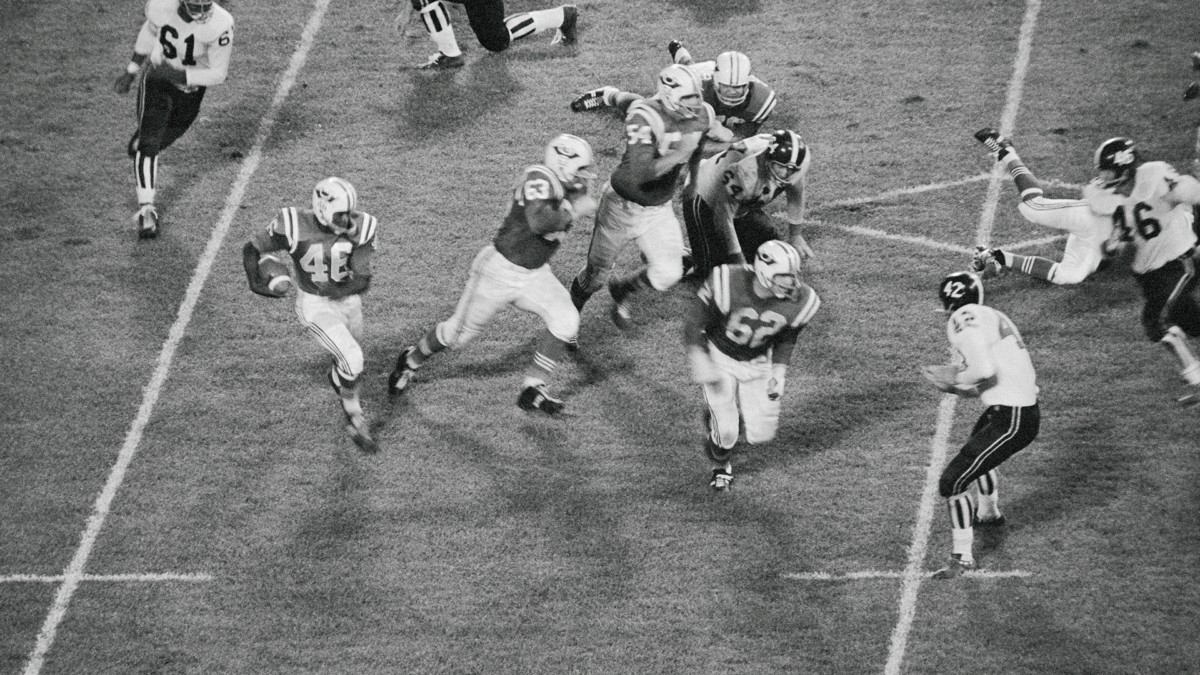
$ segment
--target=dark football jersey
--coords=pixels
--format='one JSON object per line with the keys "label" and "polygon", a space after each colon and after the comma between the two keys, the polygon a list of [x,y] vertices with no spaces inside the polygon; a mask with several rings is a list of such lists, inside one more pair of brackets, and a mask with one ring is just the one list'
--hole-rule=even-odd
{"label": "dark football jersey", "polygon": [[352,273],[358,276],[371,276],[370,259],[376,244],[377,220],[370,214],[354,212],[351,219],[355,226],[349,234],[337,234],[321,226],[310,209],[283,208],[266,229],[253,235],[255,246],[260,252],[287,251],[294,264],[296,281],[300,289],[307,293],[326,296],[332,287],[348,282]]}
{"label": "dark football jersey", "polygon": [[711,105],[719,121],[728,128],[743,124],[761,125],[770,115],[776,104],[776,95],[772,88],[751,75],[746,99],[740,105],[728,106],[721,102],[716,95],[715,85],[710,76],[702,80],[702,99]]}
{"label": "dark football jersey", "polygon": [[820,306],[820,300],[815,291],[806,284],[801,284],[797,292],[790,298],[760,297],[753,290],[755,273],[751,265],[723,265],[715,268],[697,293],[705,309],[705,333],[710,342],[725,354],[736,360],[747,361],[767,354],[781,340],[792,337],[809,322]]}
{"label": "dark football jersey", "polygon": [[562,228],[553,232],[541,233],[535,232],[528,221],[525,208],[530,201],[539,200],[546,202],[555,208],[559,208],[566,195],[566,190],[550,169],[540,165],[534,165],[527,168],[515,186],[510,209],[493,241],[495,248],[511,262],[528,269],[536,269],[547,263],[561,243],[565,231],[571,227],[571,220]]}
{"label": "dark football jersey", "polygon": [[614,191],[623,198],[644,206],[657,206],[671,201],[682,173],[688,166],[690,157],[660,176],[649,175],[649,165],[679,146],[685,137],[697,137],[699,142],[692,158],[702,151],[705,134],[714,121],[712,108],[706,104],[694,118],[679,119],[667,111],[657,98],[644,98],[630,104],[625,121],[627,145],[621,162],[609,177]]}

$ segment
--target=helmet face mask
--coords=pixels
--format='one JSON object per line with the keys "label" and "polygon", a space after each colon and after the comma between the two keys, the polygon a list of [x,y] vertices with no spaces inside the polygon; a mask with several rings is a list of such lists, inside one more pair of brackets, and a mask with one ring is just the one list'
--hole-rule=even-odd
{"label": "helmet face mask", "polygon": [[312,194],[312,209],[315,217],[322,226],[338,234],[350,234],[355,226],[351,217],[357,206],[357,194],[355,188],[346,180],[336,177],[322,179],[315,187]]}
{"label": "helmet face mask", "polygon": [[749,92],[750,76],[750,60],[744,53],[730,51],[722,53],[716,58],[714,71],[712,76],[715,92],[718,100],[723,104],[729,106],[738,106],[745,102]]}
{"label": "helmet face mask", "polygon": [[780,130],[775,132],[766,152],[770,171],[775,178],[781,181],[789,181],[795,173],[803,169],[808,158],[808,149],[804,142],[793,130]]}
{"label": "helmet face mask", "polygon": [[953,312],[966,304],[982,304],[984,296],[983,286],[980,276],[971,272],[963,271],[948,275],[941,282],[939,286],[939,296],[945,312]]}
{"label": "helmet face mask", "polygon": [[179,0],[180,11],[194,22],[201,23],[207,22],[211,17],[213,6],[213,0]]}
{"label": "helmet face mask", "polygon": [[789,244],[778,240],[769,240],[760,246],[755,256],[754,269],[757,281],[774,296],[781,299],[794,297],[802,283],[799,276],[801,261],[798,251]]}
{"label": "helmet face mask", "polygon": [[657,80],[657,88],[655,98],[661,101],[668,110],[689,117],[694,117],[703,107],[700,81],[696,73],[686,66],[679,64],[672,64],[660,71]]}
{"label": "helmet face mask", "polygon": [[596,175],[589,170],[594,160],[592,149],[587,141],[577,136],[569,134],[560,134],[551,140],[545,149],[544,164],[569,188],[580,189]]}
{"label": "helmet face mask", "polygon": [[1100,180],[1104,187],[1114,187],[1132,179],[1139,161],[1137,150],[1132,140],[1124,137],[1114,137],[1103,142],[1097,149],[1094,156],[1094,166]]}

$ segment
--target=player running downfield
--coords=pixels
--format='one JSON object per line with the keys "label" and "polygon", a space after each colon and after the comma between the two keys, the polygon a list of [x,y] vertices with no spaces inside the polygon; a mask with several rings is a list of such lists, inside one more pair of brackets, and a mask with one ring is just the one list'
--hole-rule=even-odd
{"label": "player running downfield", "polygon": [[798,336],[820,308],[819,295],[800,279],[801,256],[791,245],[780,241],[769,241],[759,248],[753,265],[723,265],[716,267],[698,291],[684,318],[684,339],[693,380],[702,385],[706,407],[704,416],[706,424],[705,454],[713,464],[709,485],[715,491],[727,491],[733,480],[733,458],[743,425],[747,444],[760,444],[772,440],[777,433],[787,370]]}
{"label": "player running downfield", "polygon": [[300,321],[321,348],[329,352],[333,360],[328,380],[339,397],[349,437],[364,451],[375,452],[377,447],[370,433],[359,395],[365,358],[361,346],[363,329],[362,296],[369,288],[372,276],[371,261],[376,248],[378,224],[375,217],[357,210],[358,197],[354,186],[342,178],[331,177],[319,181],[312,192],[312,210],[289,207],[279,211],[268,227],[255,233],[243,248],[243,263],[251,290],[266,297],[283,297],[291,286],[288,269],[281,259],[284,254],[291,258],[297,288],[295,310]]}
{"label": "player running downfield", "polygon": [[700,160],[707,139],[727,144],[733,136],[716,121],[712,108],[701,100],[699,79],[687,66],[669,65],[659,73],[657,94],[648,99],[641,99],[631,104],[625,121],[626,145],[622,160],[603,187],[585,265],[572,282],[571,295],[575,307],[581,311],[588,299],[603,287],[624,247],[632,241],[636,244],[647,262],[632,273],[607,282],[612,300],[609,316],[620,329],[628,329],[632,323],[628,300],[644,288],[665,292],[682,278],[683,235],[671,204],[683,173],[692,170]]}
{"label": "player running downfield", "polygon": [[197,118],[207,88],[221,84],[226,80],[232,49],[234,20],[228,12],[211,0],[149,0],[145,5],[145,19],[137,37],[131,61],[113,85],[116,94],[127,94],[135,78],[140,74],[136,109],[138,127],[128,144],[128,153],[133,162],[139,208],[134,217],[140,238],[155,238],[159,233],[160,217],[155,207],[158,155],[182,136]]}
{"label": "player running downfield", "polygon": [[595,212],[596,205],[591,193],[593,153],[588,142],[576,136],[563,134],[552,139],[545,150],[544,163],[527,167],[514,187],[511,207],[492,243],[481,249],[472,262],[466,286],[452,316],[434,327],[417,342],[401,351],[389,379],[389,391],[396,396],[408,388],[416,372],[430,357],[446,349],[461,347],[477,336],[498,312],[509,306],[538,315],[546,325],[538,339],[533,361],[526,371],[517,403],[520,408],[554,415],[563,409],[564,402],[548,393],[547,382],[567,352],[567,344],[577,337],[580,318],[568,292],[548,265],[573,224]]}

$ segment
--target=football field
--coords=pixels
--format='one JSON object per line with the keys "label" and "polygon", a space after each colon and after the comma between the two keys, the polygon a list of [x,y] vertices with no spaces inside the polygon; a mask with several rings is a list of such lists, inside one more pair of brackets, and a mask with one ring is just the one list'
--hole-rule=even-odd
{"label": "football field", "polygon": [[[466,67],[436,74],[410,70],[434,51],[419,24],[393,30],[398,5],[331,0],[228,2],[237,24],[229,81],[208,91],[200,120],[159,161],[161,236],[139,242],[129,218],[136,208],[127,143],[134,100],[111,93],[142,19],[142,5],[18,1],[7,3],[0,36],[10,95],[0,101],[0,198],[4,203],[0,446],[0,673],[582,673],[1174,674],[1200,672],[1200,415],[1173,405],[1181,387],[1171,359],[1142,335],[1140,291],[1121,260],[1076,286],[1054,286],[1011,272],[987,283],[987,299],[1018,324],[1038,370],[1043,416],[1040,438],[999,469],[1007,527],[975,531],[979,571],[949,582],[929,579],[949,553],[950,533],[936,478],[981,413],[978,401],[940,395],[917,370],[947,357],[936,286],[944,274],[967,267],[976,243],[1060,258],[1063,238],[1020,219],[1014,187],[971,134],[985,125],[1002,129],[1052,196],[1077,196],[1101,140],[1129,135],[1144,155],[1186,169],[1194,156],[1200,101],[1183,101],[1200,35],[1200,14],[1185,0],[802,2],[778,0],[598,0],[580,3],[580,44],[551,46],[549,32],[488,55],[451,5]],[[616,112],[570,113],[573,96],[604,84],[649,94],[671,39],[682,39],[699,59],[737,48],[780,96],[768,128],[795,128],[812,150],[807,237],[817,254],[802,274],[824,301],[792,358],[779,437],[738,455],[732,491],[709,491],[699,389],[689,378],[679,322],[694,283],[637,299],[631,332],[614,328],[603,291],[584,308],[579,350],[551,383],[568,404],[561,417],[532,416],[514,405],[539,324],[535,316],[506,311],[474,343],[431,360],[399,401],[388,400],[385,381],[397,352],[452,313],[472,258],[499,227],[514,181],[558,132],[590,140],[603,180],[622,157],[624,134]],[[314,182],[330,174],[349,179],[381,227],[372,288],[365,298],[366,406],[381,452],[363,455],[343,432],[340,408],[326,381],[329,359],[298,326],[291,300],[265,300],[246,289],[240,246],[282,206],[306,206]],[[566,284],[584,262],[591,219],[574,228],[550,264]],[[638,264],[636,249],[625,251],[618,272]],[[546,6],[508,1],[509,13]]]}

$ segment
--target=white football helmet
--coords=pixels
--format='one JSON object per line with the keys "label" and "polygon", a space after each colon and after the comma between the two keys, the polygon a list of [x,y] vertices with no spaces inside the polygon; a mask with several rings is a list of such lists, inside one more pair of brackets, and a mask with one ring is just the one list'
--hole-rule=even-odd
{"label": "white football helmet", "polygon": [[321,225],[339,234],[349,233],[354,227],[351,217],[357,206],[357,194],[355,188],[347,180],[337,177],[330,177],[319,181],[312,192],[312,209],[316,218]]}
{"label": "white football helmet", "polygon": [[717,99],[726,106],[740,106],[748,96],[750,80],[750,60],[745,54],[734,51],[720,53],[716,58],[712,78]]}
{"label": "white football helmet", "polygon": [[699,78],[691,68],[680,64],[671,64],[662,69],[657,78],[657,89],[655,97],[670,111],[680,114],[686,117],[694,117],[703,107],[701,82]]}
{"label": "white football helmet", "polygon": [[589,170],[593,162],[593,152],[589,143],[580,137],[569,134],[560,134],[552,139],[545,149],[544,164],[569,188],[579,189],[588,181],[594,178],[595,174]]}
{"label": "white football helmet", "polygon": [[213,6],[213,0],[179,0],[179,6],[183,14],[196,23],[205,23],[211,18]]}
{"label": "white football helmet", "polygon": [[801,257],[797,250],[788,243],[778,240],[768,240],[760,246],[755,256],[754,269],[758,282],[765,288],[778,298],[792,297],[800,287],[801,283],[799,275],[801,264]]}

